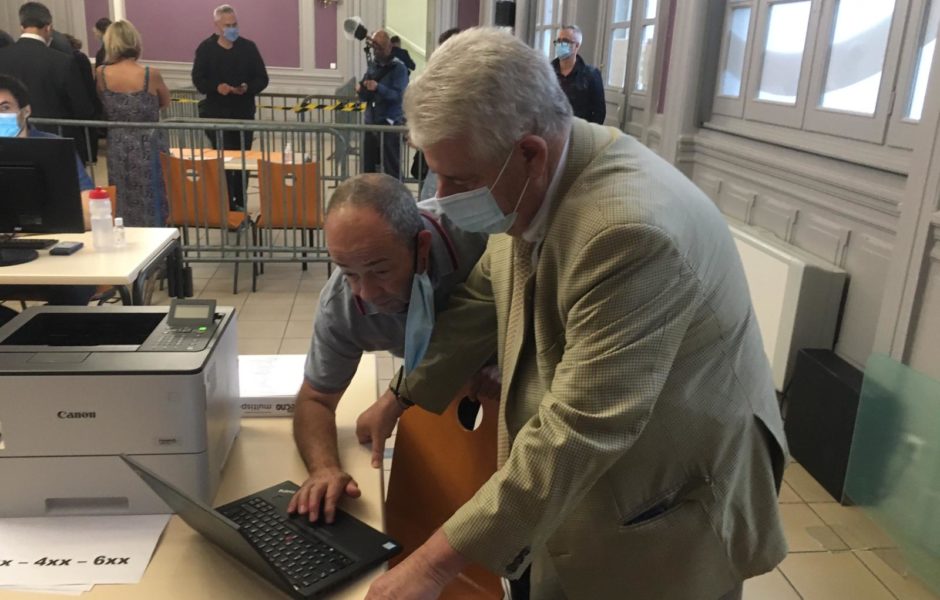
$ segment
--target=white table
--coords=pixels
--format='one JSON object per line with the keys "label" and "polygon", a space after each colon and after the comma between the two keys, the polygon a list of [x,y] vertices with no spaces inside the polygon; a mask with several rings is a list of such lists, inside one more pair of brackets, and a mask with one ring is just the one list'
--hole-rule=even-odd
{"label": "white table", "polygon": [[[215,598],[252,600],[287,597],[266,581],[194,531],[175,515],[170,521],[141,582],[136,585],[99,585],[79,598],[90,600],[181,600]],[[213,505],[218,506],[286,480],[301,483],[307,475],[295,447],[289,418],[250,418],[242,420],[242,428],[223,471],[221,484]],[[344,509],[376,529],[384,529],[383,477],[382,470],[372,468],[370,449],[359,444],[355,434],[355,421],[359,414],[376,399],[376,368],[374,355],[364,355],[358,370],[337,411],[338,445],[343,466],[358,482],[362,495],[359,499],[347,499],[341,504]],[[362,600],[372,580],[385,570],[384,564],[324,597],[325,600]],[[0,592],[0,600],[61,600],[63,596],[29,593]]]}
{"label": "white table", "polygon": [[94,248],[91,232],[76,234],[57,233],[40,235],[35,237],[52,238],[62,241],[82,241],[85,247],[70,256],[51,256],[48,250],[39,250],[39,259],[26,263],[0,268],[0,285],[112,285],[132,289],[131,298],[134,304],[142,303],[143,282],[147,274],[161,262],[169,258],[178,264],[181,259],[179,244],[179,231],[174,228],[126,228],[126,245],[119,249],[101,251]]}

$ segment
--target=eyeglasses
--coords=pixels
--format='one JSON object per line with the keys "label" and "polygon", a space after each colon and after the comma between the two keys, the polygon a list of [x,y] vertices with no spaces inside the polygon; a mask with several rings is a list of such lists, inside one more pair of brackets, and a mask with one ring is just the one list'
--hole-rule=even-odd
{"label": "eyeglasses", "polygon": [[575,40],[559,38],[553,41],[554,46],[555,45],[561,44],[563,43],[574,44],[578,43]]}

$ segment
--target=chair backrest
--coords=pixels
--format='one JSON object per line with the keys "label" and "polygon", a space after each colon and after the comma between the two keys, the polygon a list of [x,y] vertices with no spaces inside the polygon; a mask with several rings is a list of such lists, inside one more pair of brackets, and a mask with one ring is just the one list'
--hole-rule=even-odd
{"label": "chair backrest", "polygon": [[323,221],[323,209],[320,204],[318,166],[316,162],[307,162],[295,164],[258,160],[258,179],[261,214],[261,223],[264,227],[275,228],[308,229],[321,229]]}
{"label": "chair backrest", "polygon": [[220,160],[216,159],[182,159],[162,152],[160,157],[169,205],[168,225],[183,226],[228,227],[228,192],[225,178],[221,176]]}
{"label": "chair backrest", "polygon": [[[461,425],[458,416],[460,401],[466,390],[462,390],[441,416],[422,410],[407,410],[399,420],[386,501],[386,526],[388,533],[402,544],[404,551],[389,563],[397,564],[417,548],[485,483],[496,470],[498,403],[485,401],[481,404],[482,420],[478,428],[471,431]],[[440,598],[446,600],[502,599],[503,595],[499,577],[477,565],[470,565],[446,587]]]}

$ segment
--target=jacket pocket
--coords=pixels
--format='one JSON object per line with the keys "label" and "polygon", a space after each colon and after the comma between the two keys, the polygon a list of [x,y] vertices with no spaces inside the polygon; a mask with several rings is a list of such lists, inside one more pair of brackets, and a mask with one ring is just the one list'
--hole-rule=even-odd
{"label": "jacket pocket", "polygon": [[620,526],[621,530],[628,530],[638,528],[666,518],[688,502],[698,502],[708,505],[713,498],[710,479],[706,476],[699,476],[691,478],[684,483],[659,494],[652,499],[626,512],[626,516],[621,521]]}

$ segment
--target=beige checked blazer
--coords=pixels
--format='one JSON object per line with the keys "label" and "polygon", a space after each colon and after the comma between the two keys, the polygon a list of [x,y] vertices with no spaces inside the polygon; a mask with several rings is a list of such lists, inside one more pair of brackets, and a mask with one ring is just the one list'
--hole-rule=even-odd
{"label": "beige checked blazer", "polygon": [[513,288],[513,239],[495,235],[468,281],[451,296],[450,307],[439,315],[427,358],[406,380],[407,396],[424,408],[440,413],[461,384],[496,350],[503,376],[501,435],[510,443],[497,472],[443,527],[450,542],[461,553],[505,577],[516,578],[532,564],[532,599],[587,599],[715,600],[742,580],[770,570],[785,556],[786,546],[777,510],[777,492],[786,454],[781,419],[740,261],[725,221],[707,197],[674,168],[622,132],[575,119],[568,156],[546,234],[525,299],[525,324],[511,325],[508,318]]}

